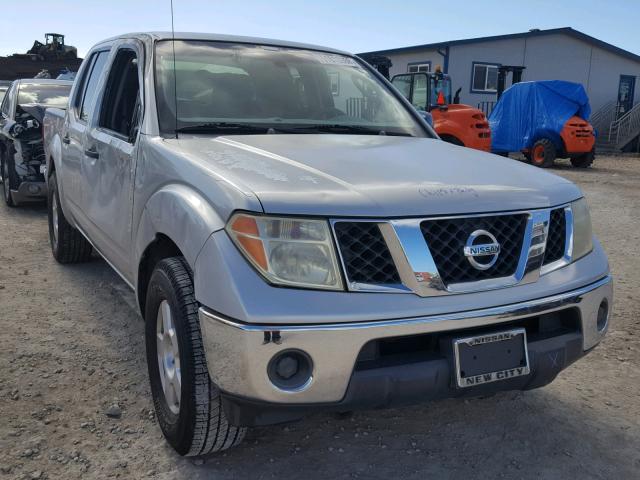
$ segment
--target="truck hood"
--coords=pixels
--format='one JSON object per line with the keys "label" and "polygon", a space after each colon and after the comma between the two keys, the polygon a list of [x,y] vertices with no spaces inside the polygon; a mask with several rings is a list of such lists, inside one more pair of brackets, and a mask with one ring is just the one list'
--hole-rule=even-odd
{"label": "truck hood", "polygon": [[550,207],[577,199],[582,193],[573,183],[535,167],[513,160],[427,138],[331,134],[291,135],[272,134],[217,137],[195,135],[167,141],[192,160],[204,163],[203,167],[244,191],[256,195],[267,213],[333,216],[397,217],[489,212]]}

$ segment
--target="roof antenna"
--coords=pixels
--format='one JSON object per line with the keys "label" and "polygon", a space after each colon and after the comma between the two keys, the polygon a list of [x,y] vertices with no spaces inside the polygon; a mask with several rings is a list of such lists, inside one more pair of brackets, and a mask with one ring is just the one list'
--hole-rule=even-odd
{"label": "roof antenna", "polygon": [[176,65],[175,42],[174,15],[173,2],[174,0],[170,0],[171,14],[171,22],[172,40],[173,62],[174,86],[174,95],[175,117],[175,132],[176,140],[178,137],[178,111],[177,88],[177,76]]}

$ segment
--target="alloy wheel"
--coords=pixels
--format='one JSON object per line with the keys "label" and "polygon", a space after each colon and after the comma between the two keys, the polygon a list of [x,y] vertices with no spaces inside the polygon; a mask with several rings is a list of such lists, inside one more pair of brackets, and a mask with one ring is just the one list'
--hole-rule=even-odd
{"label": "alloy wheel", "polygon": [[164,396],[168,406],[172,413],[178,415],[180,410],[181,388],[181,378],[180,357],[177,333],[174,322],[170,306],[167,300],[163,300],[158,308],[156,331],[156,341],[159,372]]}

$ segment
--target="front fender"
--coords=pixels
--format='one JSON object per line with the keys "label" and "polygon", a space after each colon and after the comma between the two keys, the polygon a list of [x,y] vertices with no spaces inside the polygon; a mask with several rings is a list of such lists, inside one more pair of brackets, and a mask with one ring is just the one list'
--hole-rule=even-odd
{"label": "front fender", "polygon": [[157,238],[158,234],[163,234],[170,238],[179,248],[189,265],[193,266],[197,256],[208,238],[214,232],[225,227],[225,222],[202,195],[185,185],[179,184],[171,184],[163,187],[152,195],[148,200],[143,210],[138,224],[134,252],[135,265],[138,265],[147,247]]}

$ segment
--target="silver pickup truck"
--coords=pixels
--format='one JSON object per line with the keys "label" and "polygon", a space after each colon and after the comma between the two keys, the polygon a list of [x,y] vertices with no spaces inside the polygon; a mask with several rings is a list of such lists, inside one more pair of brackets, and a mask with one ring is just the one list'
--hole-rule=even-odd
{"label": "silver pickup truck", "polygon": [[87,261],[96,250],[135,292],[145,326],[150,385],[159,423],[167,440],[182,455],[200,455],[234,446],[242,440],[246,427],[296,420],[314,411],[372,409],[449,397],[476,396],[503,390],[524,390],[543,386],[600,342],[607,329],[612,303],[612,284],[606,254],[593,236],[587,203],[573,183],[531,166],[442,142],[400,93],[358,57],[328,48],[264,39],[197,34],[128,34],[99,43],[89,52],[75,80],[66,112],[49,108],[45,120],[50,238],[53,255],[61,263]]}

